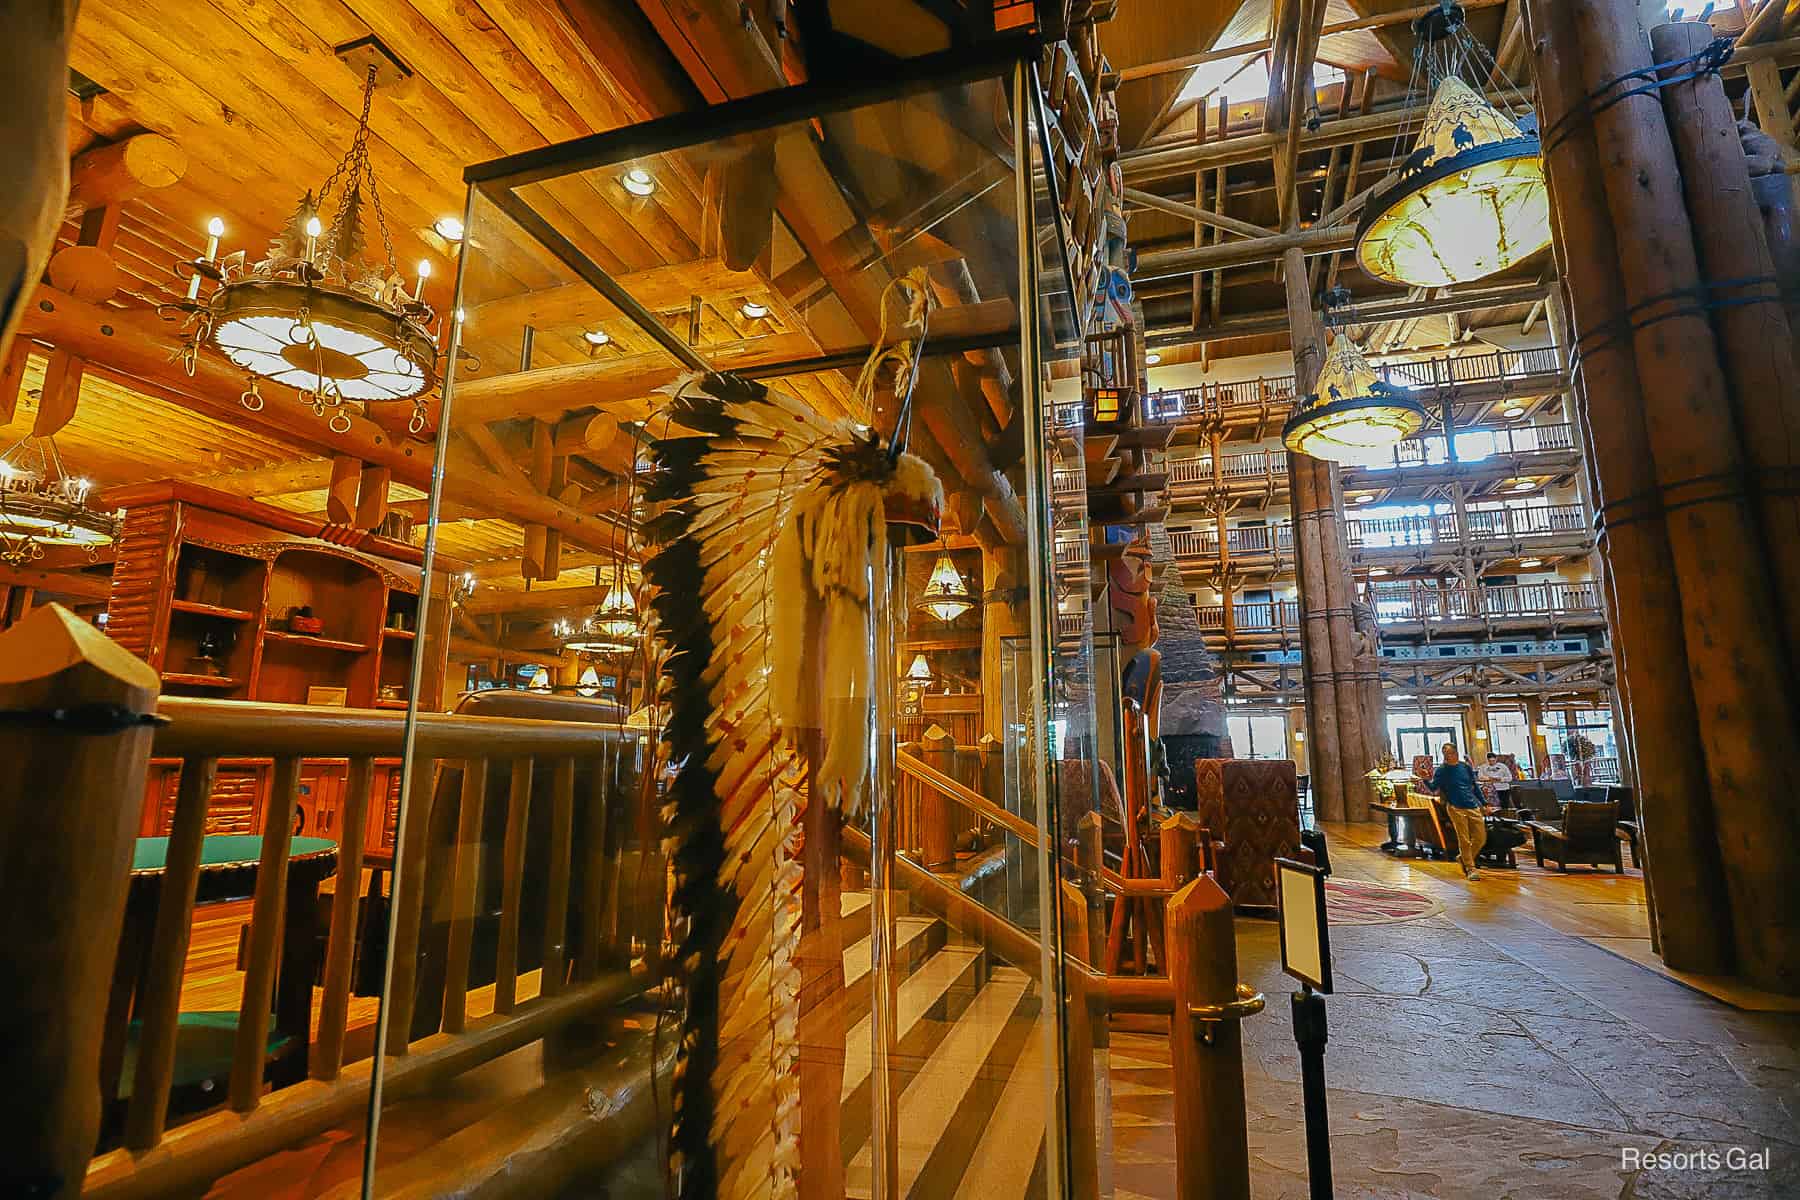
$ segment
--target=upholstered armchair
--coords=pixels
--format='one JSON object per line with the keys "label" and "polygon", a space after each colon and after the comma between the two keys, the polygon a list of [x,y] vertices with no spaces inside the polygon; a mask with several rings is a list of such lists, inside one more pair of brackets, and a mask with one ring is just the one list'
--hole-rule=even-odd
{"label": "upholstered armchair", "polygon": [[1623,874],[1620,840],[1617,833],[1618,803],[1608,802],[1572,802],[1565,807],[1561,828],[1543,823],[1533,822],[1535,852],[1538,865],[1543,868],[1547,860],[1555,862],[1565,873],[1571,862],[1597,867],[1611,863],[1616,873]]}
{"label": "upholstered armchair", "polygon": [[1305,860],[1311,852],[1302,852],[1299,831],[1296,764],[1285,760],[1201,759],[1194,762],[1198,820],[1223,845],[1214,847],[1219,885],[1230,895],[1235,907],[1269,909],[1277,904],[1272,861],[1278,857]]}

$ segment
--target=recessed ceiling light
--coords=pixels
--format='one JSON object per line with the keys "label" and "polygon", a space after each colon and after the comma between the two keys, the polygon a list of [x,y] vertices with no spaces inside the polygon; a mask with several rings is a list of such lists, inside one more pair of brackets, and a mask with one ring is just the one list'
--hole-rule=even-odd
{"label": "recessed ceiling light", "polygon": [[625,172],[621,179],[622,186],[633,195],[641,197],[649,197],[656,189],[656,181],[649,171],[637,166]]}
{"label": "recessed ceiling light", "polygon": [[747,319],[754,320],[766,318],[770,312],[769,306],[747,299],[741,303],[740,310],[741,315]]}
{"label": "recessed ceiling light", "polygon": [[448,242],[457,243],[462,241],[465,235],[465,228],[462,220],[454,216],[447,215],[438,218],[434,223],[433,228],[438,235]]}
{"label": "recessed ceiling light", "polygon": [[1533,558],[1521,560],[1520,564],[1521,568],[1537,568],[1543,565],[1541,559]]}
{"label": "recessed ceiling light", "polygon": [[612,339],[608,333],[600,329],[585,331],[582,336],[589,345],[596,347],[600,347],[610,344]]}
{"label": "recessed ceiling light", "polygon": [[1358,504],[1367,504],[1372,503],[1376,500],[1376,496],[1372,494],[1364,494],[1356,497],[1355,502]]}
{"label": "recessed ceiling light", "polygon": [[1511,419],[1515,419],[1525,415],[1525,409],[1517,405],[1513,405],[1506,408],[1503,413],[1504,417]]}
{"label": "recessed ceiling light", "polygon": [[1158,365],[1161,361],[1161,355],[1153,351],[1146,354],[1145,360],[1147,365]]}
{"label": "recessed ceiling light", "polygon": [[1512,485],[1511,490],[1516,493],[1532,491],[1536,485],[1530,481],[1521,481]]}

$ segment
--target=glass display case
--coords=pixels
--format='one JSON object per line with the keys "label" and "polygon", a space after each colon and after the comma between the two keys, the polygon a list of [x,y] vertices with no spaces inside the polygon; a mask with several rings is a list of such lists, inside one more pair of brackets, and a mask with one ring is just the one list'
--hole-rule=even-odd
{"label": "glass display case", "polygon": [[[408,1073],[433,1039],[520,1012],[542,1027],[520,1068],[516,1100],[580,1131],[579,1097],[603,1090],[618,1103],[605,1158],[544,1154],[574,1181],[635,1175],[646,1194],[868,1196],[1108,1194],[1105,983],[1089,968],[1103,934],[1099,821],[1111,783],[1096,756],[1116,735],[1097,736],[1081,421],[1057,420],[1046,398],[1052,360],[1079,354],[1027,42],[904,64],[879,85],[794,87],[473,167],[438,443],[445,476],[526,447],[544,524],[528,528],[520,575],[550,588],[589,564],[615,586],[573,589],[518,707],[477,711],[540,716],[530,705],[580,704],[586,665],[623,701],[593,731],[615,749],[506,776],[500,763],[415,780],[403,807],[398,928],[419,920],[419,944],[390,948],[388,995],[432,996],[385,1010],[377,1071],[408,1080],[383,1096],[371,1164],[378,1189],[417,1156],[384,1129],[416,1129],[419,1106],[454,1100],[466,1075]],[[596,237],[592,213],[625,216],[630,237]]]}

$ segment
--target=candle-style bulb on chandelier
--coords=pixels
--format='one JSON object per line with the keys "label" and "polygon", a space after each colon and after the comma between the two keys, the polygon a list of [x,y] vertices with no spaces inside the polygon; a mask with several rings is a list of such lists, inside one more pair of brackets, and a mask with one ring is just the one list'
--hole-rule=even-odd
{"label": "candle-style bulb on chandelier", "polygon": [[[207,254],[177,267],[191,275],[186,301],[163,306],[164,316],[186,320],[184,358],[191,374],[201,345],[212,345],[252,377],[243,401],[253,412],[263,406],[255,385],[263,379],[290,386],[340,433],[350,429],[350,410],[388,404],[411,404],[410,433],[425,430],[427,397],[437,381],[437,343],[429,328],[436,314],[422,296],[431,267],[421,262],[415,287],[409,288],[399,269],[370,152],[370,114],[378,71],[371,65],[365,83],[362,112],[349,150],[317,192],[307,192],[261,262],[249,263],[243,250],[217,260],[217,226],[210,228]],[[372,208],[383,259],[365,261],[364,213]],[[202,277],[218,285],[203,302],[198,295]]]}
{"label": "candle-style bulb on chandelier", "polygon": [[1509,268],[1545,249],[1551,241],[1549,202],[1535,120],[1521,91],[1515,115],[1494,106],[1462,77],[1464,72],[1478,80],[1503,76],[1484,46],[1466,31],[1462,5],[1443,0],[1439,7],[1414,21],[1417,46],[1407,104],[1430,95],[1422,120],[1415,127],[1409,115],[1400,138],[1417,128],[1414,148],[1390,183],[1368,199],[1359,223],[1356,250],[1358,263],[1371,277],[1411,287],[1441,287],[1478,280]]}

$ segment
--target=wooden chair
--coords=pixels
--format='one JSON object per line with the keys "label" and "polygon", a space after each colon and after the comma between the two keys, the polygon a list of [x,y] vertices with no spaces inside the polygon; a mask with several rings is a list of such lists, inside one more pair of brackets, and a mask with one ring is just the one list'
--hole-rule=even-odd
{"label": "wooden chair", "polygon": [[1598,867],[1610,863],[1618,874],[1623,874],[1620,843],[1616,829],[1618,806],[1615,802],[1584,803],[1575,801],[1567,806],[1561,828],[1541,822],[1532,822],[1536,859],[1541,868],[1547,860],[1554,861],[1564,873],[1572,862]]}

